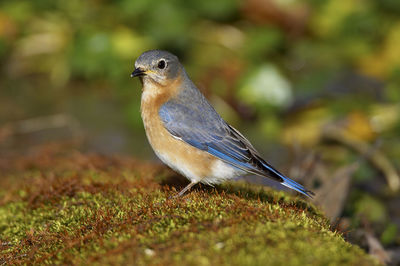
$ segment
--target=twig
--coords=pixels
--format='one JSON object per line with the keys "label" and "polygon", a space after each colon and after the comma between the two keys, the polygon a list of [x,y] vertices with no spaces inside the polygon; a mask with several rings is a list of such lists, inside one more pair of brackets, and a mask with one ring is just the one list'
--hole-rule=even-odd
{"label": "twig", "polygon": [[394,192],[399,191],[400,187],[400,178],[395,168],[384,154],[367,143],[357,139],[353,138],[349,133],[334,126],[328,126],[323,132],[323,137],[327,139],[335,141],[344,145],[355,151],[360,154],[368,160],[372,165],[383,173],[385,177],[388,184],[389,189]]}
{"label": "twig", "polygon": [[67,114],[62,114],[58,114],[38,117],[17,121],[11,122],[0,127],[0,142],[14,135],[21,134],[27,134],[47,129],[56,128],[67,127],[71,128],[76,135],[80,135],[81,131],[79,123],[75,118]]}

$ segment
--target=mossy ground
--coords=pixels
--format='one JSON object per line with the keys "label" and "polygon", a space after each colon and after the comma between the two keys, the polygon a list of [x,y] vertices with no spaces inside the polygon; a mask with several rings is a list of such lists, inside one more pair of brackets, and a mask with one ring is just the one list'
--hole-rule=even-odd
{"label": "mossy ground", "polygon": [[124,264],[128,263],[156,265],[267,265],[344,265],[375,265],[375,261],[359,248],[346,242],[340,234],[331,229],[327,220],[311,205],[302,199],[290,196],[285,193],[239,183],[234,183],[212,188],[204,186],[196,188],[182,198],[168,198],[188,182],[161,166],[141,163],[130,159],[112,158],[77,153],[64,155],[48,151],[41,154],[19,158],[0,160],[0,264],[58,264]]}

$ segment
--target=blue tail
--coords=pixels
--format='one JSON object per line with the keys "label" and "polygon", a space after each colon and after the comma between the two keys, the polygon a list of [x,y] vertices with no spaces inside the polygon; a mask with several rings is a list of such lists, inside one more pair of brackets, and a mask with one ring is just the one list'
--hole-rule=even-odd
{"label": "blue tail", "polygon": [[312,191],[308,190],[304,187],[296,182],[285,176],[275,169],[270,165],[264,161],[262,161],[262,164],[265,168],[270,176],[271,176],[277,181],[281,184],[298,192],[302,194],[311,198],[313,198],[314,194]]}
{"label": "blue tail", "polygon": [[314,194],[312,191],[308,190],[301,185],[294,181],[282,175],[281,178],[283,179],[283,183],[282,181],[281,184],[298,192],[302,194],[311,198],[313,198]]}

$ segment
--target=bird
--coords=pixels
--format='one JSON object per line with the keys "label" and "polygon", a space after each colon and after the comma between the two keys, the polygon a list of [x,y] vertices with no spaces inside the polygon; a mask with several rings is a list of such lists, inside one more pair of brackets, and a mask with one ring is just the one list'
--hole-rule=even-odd
{"label": "bird", "polygon": [[169,52],[161,50],[150,50],[141,54],[135,62],[131,77],[139,77],[142,85],[141,103],[140,110],[147,138],[153,150],[160,160],[174,170],[189,179],[190,183],[179,192],[176,197],[182,196],[197,183],[212,185],[221,183],[227,180],[250,175],[256,175],[269,178],[312,199],[313,192],[287,177],[265,161],[249,141],[237,130],[226,122],[217,112],[191,80],[177,56]]}

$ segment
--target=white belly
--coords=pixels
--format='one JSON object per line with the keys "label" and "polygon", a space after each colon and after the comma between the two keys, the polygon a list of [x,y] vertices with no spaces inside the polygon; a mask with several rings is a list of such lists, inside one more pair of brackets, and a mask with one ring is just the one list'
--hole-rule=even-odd
{"label": "white belly", "polygon": [[247,173],[242,170],[235,168],[221,160],[217,159],[218,160],[215,160],[211,167],[211,175],[201,181],[202,183],[213,184],[218,184],[223,182],[227,180],[237,178],[245,175]]}

